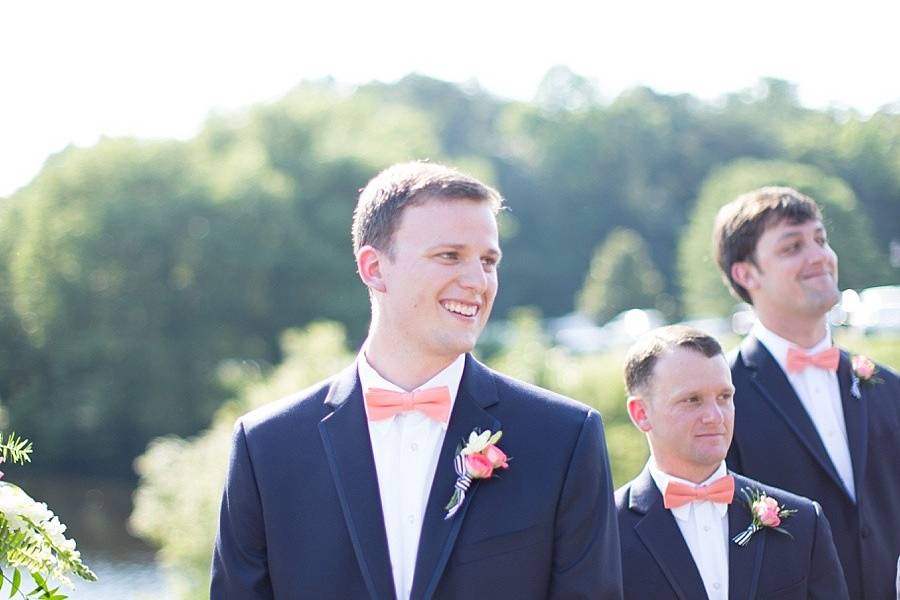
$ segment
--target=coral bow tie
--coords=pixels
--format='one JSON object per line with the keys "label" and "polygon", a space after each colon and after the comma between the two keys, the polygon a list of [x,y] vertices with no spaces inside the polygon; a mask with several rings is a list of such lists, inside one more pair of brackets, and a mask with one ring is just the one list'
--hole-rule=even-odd
{"label": "coral bow tie", "polygon": [[732,502],[734,493],[734,480],[731,475],[727,475],[708,485],[700,486],[693,486],[671,481],[667,484],[664,496],[664,505],[665,509],[677,508],[691,502],[704,500],[729,504]]}
{"label": "coral bow tie", "polygon": [[795,373],[803,371],[807,366],[813,366],[827,370],[836,371],[838,367],[840,354],[839,350],[835,347],[831,347],[826,350],[813,354],[809,354],[801,350],[794,348],[788,348],[786,366],[789,373]]}
{"label": "coral bow tie", "polygon": [[449,387],[444,386],[411,392],[397,392],[389,390],[374,388],[367,389],[365,396],[369,421],[379,421],[407,411],[417,410],[435,421],[446,423],[449,419],[450,407]]}

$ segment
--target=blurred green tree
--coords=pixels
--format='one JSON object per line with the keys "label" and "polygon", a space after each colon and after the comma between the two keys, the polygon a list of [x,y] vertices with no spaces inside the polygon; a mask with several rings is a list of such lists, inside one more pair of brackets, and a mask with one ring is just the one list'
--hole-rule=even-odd
{"label": "blurred green tree", "polygon": [[588,274],[578,297],[578,311],[600,323],[605,322],[623,310],[634,308],[662,308],[671,314],[671,304],[667,305],[663,295],[663,280],[650,257],[646,244],[639,234],[629,229],[614,229],[595,251]]}
{"label": "blurred green tree", "polygon": [[171,580],[173,588],[180,598],[208,598],[211,555],[234,421],[242,413],[295,392],[330,376],[352,362],[355,356],[348,350],[344,328],[340,324],[323,322],[312,324],[304,330],[288,330],[280,339],[285,360],[265,378],[260,378],[257,371],[244,369],[240,364],[224,364],[220,375],[239,388],[238,395],[219,409],[210,427],[192,439],[169,436],[154,440],[135,464],[142,482],[135,495],[135,507],[130,519],[131,528],[142,537],[160,548],[159,557]]}

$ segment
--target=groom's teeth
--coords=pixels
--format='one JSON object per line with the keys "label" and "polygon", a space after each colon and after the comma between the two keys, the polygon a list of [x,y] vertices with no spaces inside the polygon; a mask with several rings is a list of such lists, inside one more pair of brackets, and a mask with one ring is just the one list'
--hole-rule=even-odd
{"label": "groom's teeth", "polygon": [[449,311],[466,316],[475,316],[478,310],[478,307],[473,305],[468,305],[456,302],[446,302],[442,305]]}

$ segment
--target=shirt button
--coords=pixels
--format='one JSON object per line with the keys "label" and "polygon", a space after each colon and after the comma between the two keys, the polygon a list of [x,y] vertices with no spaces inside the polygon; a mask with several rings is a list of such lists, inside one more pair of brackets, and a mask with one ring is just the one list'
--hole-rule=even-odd
{"label": "shirt button", "polygon": [[707,532],[711,529],[710,528],[708,525],[704,525],[703,528],[704,531]]}
{"label": "shirt button", "polygon": [[418,444],[414,442],[410,444],[410,449],[412,452],[416,452],[418,449]]}
{"label": "shirt button", "polygon": [[714,589],[718,590],[721,588],[721,584],[719,582],[715,582],[713,585]]}
{"label": "shirt button", "polygon": [[414,516],[413,515],[409,515],[407,519],[409,524],[411,525],[414,524],[415,520]]}

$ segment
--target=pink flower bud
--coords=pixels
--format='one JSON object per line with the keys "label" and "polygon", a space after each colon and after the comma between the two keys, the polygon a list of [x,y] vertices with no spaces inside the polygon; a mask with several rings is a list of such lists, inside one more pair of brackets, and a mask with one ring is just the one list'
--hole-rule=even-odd
{"label": "pink flower bud", "polygon": [[779,506],[775,499],[768,497],[763,497],[754,504],[753,510],[762,525],[770,527],[778,527],[781,522],[779,515]]}
{"label": "pink flower bud", "polygon": [[864,380],[870,379],[874,375],[876,368],[874,362],[870,359],[861,355],[855,355],[852,359],[852,367],[857,376]]}
{"label": "pink flower bud", "polygon": [[493,472],[493,466],[490,460],[482,454],[471,454],[466,456],[466,468],[468,475],[474,479],[485,479],[490,478]]}
{"label": "pink flower bud", "polygon": [[487,446],[484,450],[483,453],[487,459],[491,462],[493,468],[508,468],[507,455],[500,449],[496,446],[492,444]]}

